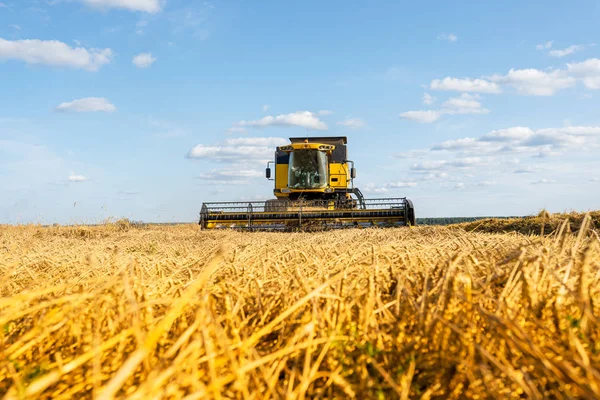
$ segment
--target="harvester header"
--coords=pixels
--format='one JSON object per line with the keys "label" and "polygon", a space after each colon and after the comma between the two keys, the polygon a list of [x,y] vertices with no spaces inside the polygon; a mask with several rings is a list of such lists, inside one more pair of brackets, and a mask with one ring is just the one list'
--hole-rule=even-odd
{"label": "harvester header", "polygon": [[199,223],[203,229],[224,228],[241,228],[255,230],[288,230],[314,228],[335,228],[365,226],[415,225],[415,214],[412,202],[405,198],[365,199],[360,190],[354,186],[356,171],[353,161],[347,158],[347,137],[299,137],[290,139],[290,144],[276,147],[273,161],[268,161],[265,177],[274,182],[274,199],[261,202],[231,202],[203,203]]}

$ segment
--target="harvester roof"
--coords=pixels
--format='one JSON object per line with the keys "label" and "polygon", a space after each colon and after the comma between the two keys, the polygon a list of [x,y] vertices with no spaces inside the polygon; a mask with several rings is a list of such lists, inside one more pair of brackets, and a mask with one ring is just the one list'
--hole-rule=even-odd
{"label": "harvester roof", "polygon": [[309,144],[310,143],[337,144],[347,144],[347,137],[343,136],[337,137],[302,137],[288,138],[293,143],[303,143],[307,140]]}

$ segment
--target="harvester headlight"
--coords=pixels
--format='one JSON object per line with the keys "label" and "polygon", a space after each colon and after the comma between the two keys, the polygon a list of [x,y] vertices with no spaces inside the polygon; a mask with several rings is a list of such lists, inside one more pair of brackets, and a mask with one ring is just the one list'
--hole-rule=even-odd
{"label": "harvester headlight", "polygon": [[325,188],[324,192],[327,193],[333,193],[334,191],[334,189],[330,188]]}
{"label": "harvester headlight", "polygon": [[291,146],[280,146],[279,149],[281,151],[292,151],[293,149],[293,147]]}
{"label": "harvester headlight", "polygon": [[328,150],[326,151],[332,150],[334,146],[330,145],[320,145],[319,148],[319,150]]}
{"label": "harvester headlight", "polygon": [[280,192],[285,193],[291,193],[291,189],[287,188],[284,188],[280,190],[282,191]]}

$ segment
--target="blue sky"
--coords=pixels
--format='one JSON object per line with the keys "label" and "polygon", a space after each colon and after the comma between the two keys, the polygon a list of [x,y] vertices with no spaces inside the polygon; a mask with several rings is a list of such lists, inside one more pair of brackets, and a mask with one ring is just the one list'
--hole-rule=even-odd
{"label": "blue sky", "polygon": [[599,34],[600,3],[596,1],[563,2],[553,1],[503,2],[293,1],[69,0],[0,0],[0,223],[95,223],[110,217],[162,222],[196,220],[202,201],[271,199],[273,183],[263,178],[265,162],[272,157],[273,148],[292,136],[349,136],[349,154],[358,169],[356,184],[368,197],[407,196],[414,201],[418,216],[525,215],[545,208],[556,211],[600,209],[600,59]]}

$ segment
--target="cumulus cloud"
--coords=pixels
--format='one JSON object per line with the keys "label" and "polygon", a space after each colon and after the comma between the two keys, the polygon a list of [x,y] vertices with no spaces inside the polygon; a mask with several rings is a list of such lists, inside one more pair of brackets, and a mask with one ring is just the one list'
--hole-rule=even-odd
{"label": "cumulus cloud", "polygon": [[441,112],[444,114],[448,114],[452,115],[457,114],[484,114],[489,113],[489,110],[482,107],[481,103],[474,96],[464,93],[459,97],[451,98],[447,101],[443,103]]}
{"label": "cumulus cloud", "polygon": [[444,40],[450,42],[455,42],[459,39],[458,38],[455,34],[449,33],[441,33],[443,34],[439,34],[437,37],[438,40]]}
{"label": "cumulus cloud", "polygon": [[187,157],[193,159],[202,159],[217,162],[249,164],[265,163],[265,162],[273,159],[275,147],[285,145],[287,140],[276,137],[262,137],[256,138],[245,137],[241,138],[234,138],[228,139],[223,142],[211,145],[199,144],[194,147],[187,153]]}
{"label": "cumulus cloud", "polygon": [[435,172],[428,172],[424,174],[421,174],[421,179],[425,181],[438,180],[443,179],[447,179],[450,175],[446,172],[442,172],[439,171]]}
{"label": "cumulus cloud", "polygon": [[111,48],[99,49],[87,49],[79,46],[74,48],[62,42],[55,40],[47,40],[31,39],[10,41],[0,38],[0,60],[19,60],[32,65],[44,65],[56,67],[65,67],[95,71],[99,70],[102,66],[111,62],[113,55]]}
{"label": "cumulus cloud", "polygon": [[299,111],[294,113],[278,115],[279,116],[266,116],[258,120],[252,120],[248,121],[244,120],[238,122],[233,125],[235,127],[240,127],[263,128],[273,126],[282,126],[286,127],[295,126],[316,130],[327,130],[328,128],[326,124],[318,118],[317,114],[307,111]]}
{"label": "cumulus cloud", "polygon": [[105,98],[93,97],[89,97],[85,98],[79,99],[69,102],[64,102],[57,106],[54,110],[61,112],[112,112],[116,111],[116,107]]}
{"label": "cumulus cloud", "polygon": [[247,130],[244,128],[242,127],[234,126],[227,129],[228,134],[229,133],[245,133]]}
{"label": "cumulus cloud", "polygon": [[436,99],[436,98],[430,95],[429,93],[425,92],[422,100],[424,105],[430,105],[434,103]]}
{"label": "cumulus cloud", "polygon": [[536,172],[536,170],[534,167],[530,166],[525,166],[527,167],[520,168],[513,170],[513,173],[518,174],[523,174]]}
{"label": "cumulus cloud", "polygon": [[548,72],[535,69],[511,69],[505,76],[497,75],[492,76],[490,80],[496,83],[503,84],[514,87],[519,94],[538,96],[550,96],[554,94],[559,90],[568,88],[574,86],[576,82],[575,78],[571,77],[563,70],[553,70]]}
{"label": "cumulus cloud", "polygon": [[582,80],[583,84],[590,89],[600,89],[600,59],[596,58],[592,58],[580,63],[571,63],[567,64],[567,70],[574,76]]}
{"label": "cumulus cloud", "polygon": [[544,178],[539,180],[531,182],[531,183],[535,185],[542,184],[550,184],[555,183],[558,181]]}
{"label": "cumulus cloud", "polygon": [[442,116],[442,112],[431,110],[421,110],[417,111],[409,111],[401,113],[400,116],[401,118],[416,122],[423,123],[432,123],[438,120]]}
{"label": "cumulus cloud", "polygon": [[414,182],[410,182],[398,181],[396,182],[391,182],[386,184],[386,188],[399,188],[416,187],[418,183]]}
{"label": "cumulus cloud", "polygon": [[478,138],[465,138],[450,140],[432,146],[431,150],[459,152],[463,154],[487,154],[496,153],[500,154],[515,153],[529,153],[538,157],[556,155],[563,151],[600,147],[600,127],[586,126],[572,126],[556,128],[547,128],[535,130],[530,128],[517,126],[505,129],[492,131]]}
{"label": "cumulus cloud", "polygon": [[430,84],[430,90],[453,91],[465,92],[484,93],[500,93],[502,88],[496,83],[483,79],[457,78],[447,77],[442,80],[438,79],[433,80]]}
{"label": "cumulus cloud", "polygon": [[68,181],[71,182],[83,182],[88,180],[88,178],[82,175],[78,175],[71,172],[68,178]]}
{"label": "cumulus cloud", "polygon": [[[558,69],[539,70],[534,68],[522,69],[510,69],[506,75],[497,74],[476,79],[466,78],[454,78],[448,77],[441,80],[433,80],[430,84],[431,90],[447,90],[463,92],[486,93],[501,93],[504,87],[514,88],[520,94],[534,96],[551,96],[561,90],[573,87],[580,81],[589,89],[600,89],[600,59],[593,58],[577,63],[567,63],[566,68]],[[564,50],[558,50],[562,52],[574,50],[570,47]],[[563,54],[556,52],[557,56]]]}
{"label": "cumulus cloud", "polygon": [[264,176],[262,171],[254,169],[223,169],[219,170],[211,170],[210,172],[199,174],[198,179],[206,180],[218,184],[246,184],[250,183],[251,179],[260,178]]}
{"label": "cumulus cloud", "polygon": [[476,99],[479,98],[464,92],[460,97],[451,98],[442,104],[442,108],[439,110],[430,110],[408,111],[400,114],[400,118],[422,123],[432,123],[436,121],[443,115],[455,115],[478,114],[486,114],[490,112],[488,109],[482,107],[481,103]]}
{"label": "cumulus cloud", "polygon": [[153,54],[149,53],[141,53],[133,57],[132,62],[136,67],[141,68],[147,68],[151,66],[156,60],[157,59],[151,55]]}
{"label": "cumulus cloud", "polygon": [[367,125],[366,124],[363,120],[356,118],[351,118],[339,122],[336,124],[352,129],[358,129],[363,128]]}
{"label": "cumulus cloud", "polygon": [[385,186],[379,186],[374,183],[370,182],[363,187],[362,190],[367,193],[381,194],[386,193],[389,191]]}
{"label": "cumulus cloud", "polygon": [[492,186],[496,184],[496,182],[494,181],[484,180],[486,181],[480,181],[475,183],[474,186],[483,187]]}
{"label": "cumulus cloud", "polygon": [[416,171],[422,171],[426,172],[440,170],[444,168],[447,164],[448,162],[444,160],[437,160],[433,161],[426,161],[419,163],[415,163],[411,166],[411,170]]}
{"label": "cumulus cloud", "polygon": [[547,41],[547,42],[536,45],[536,49],[539,50],[545,50],[552,48],[554,42],[552,41]]}
{"label": "cumulus cloud", "polygon": [[287,140],[275,137],[241,137],[239,138],[231,138],[219,143],[207,145],[199,144],[192,148],[187,154],[187,158],[227,164],[227,168],[221,169],[216,169],[200,174],[197,178],[216,184],[247,184],[253,179],[264,176],[264,164],[268,161],[273,160],[275,147],[287,144]]}
{"label": "cumulus cloud", "polygon": [[441,143],[434,145],[430,150],[442,150],[457,151],[461,151],[467,149],[471,149],[480,145],[480,143],[477,139],[469,137],[465,138],[445,141]]}
{"label": "cumulus cloud", "polygon": [[549,55],[553,57],[558,57],[558,58],[566,56],[582,50],[586,47],[583,45],[572,45],[564,49],[557,49],[549,51]]}
{"label": "cumulus cloud", "polygon": [[150,13],[156,13],[162,10],[161,4],[162,0],[77,0],[80,2],[93,7],[103,9],[116,8],[121,9],[125,9],[133,11],[138,11]]}

